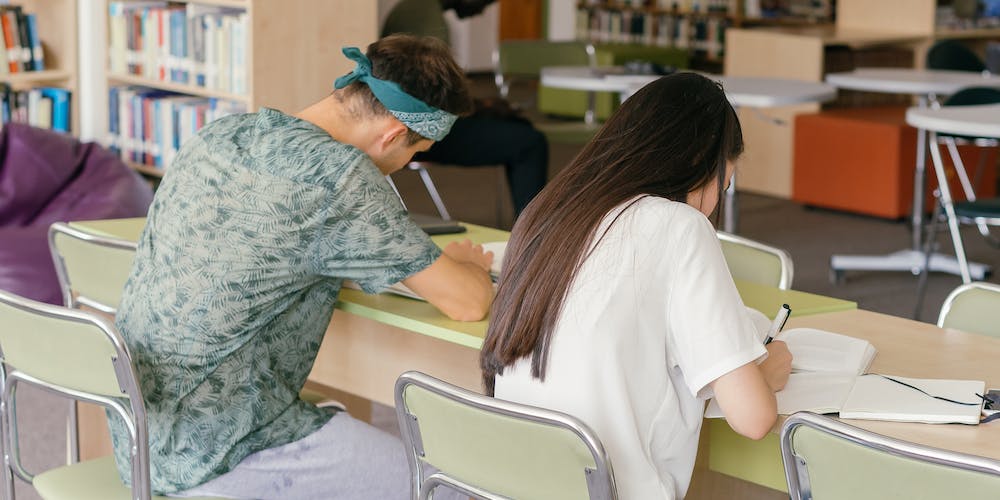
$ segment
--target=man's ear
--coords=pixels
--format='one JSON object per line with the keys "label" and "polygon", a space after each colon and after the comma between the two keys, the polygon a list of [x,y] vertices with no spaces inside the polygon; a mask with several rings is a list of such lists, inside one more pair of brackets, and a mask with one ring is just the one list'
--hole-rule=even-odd
{"label": "man's ear", "polygon": [[395,119],[391,119],[386,126],[376,138],[378,151],[386,151],[401,143],[405,143],[408,132],[408,128],[401,122]]}

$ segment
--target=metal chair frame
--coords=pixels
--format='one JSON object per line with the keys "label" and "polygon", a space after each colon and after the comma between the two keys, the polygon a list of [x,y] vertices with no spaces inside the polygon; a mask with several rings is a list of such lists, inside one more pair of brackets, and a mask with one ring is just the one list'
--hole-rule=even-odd
{"label": "metal chair frame", "polygon": [[991,283],[981,282],[972,282],[970,283],[961,285],[954,289],[946,298],[942,306],[936,325],[939,327],[944,328],[947,319],[950,313],[954,303],[962,294],[970,290],[977,289],[985,290],[996,293],[999,301],[1000,299],[1000,285]]}
{"label": "metal chair frame", "polygon": [[584,471],[591,500],[611,500],[617,498],[614,478],[609,458],[597,435],[583,422],[571,416],[553,411],[487,397],[444,382],[419,372],[411,371],[401,375],[395,384],[395,406],[411,472],[411,490],[413,499],[429,499],[437,486],[445,485],[478,499],[499,500],[505,498],[449,475],[447,471],[439,471],[425,476],[422,466],[423,448],[417,417],[408,412],[404,394],[405,388],[413,386],[477,410],[571,431],[586,445],[596,463],[596,469],[588,469]]}
{"label": "metal chair frame", "polygon": [[802,458],[796,455],[793,449],[794,432],[800,427],[808,427],[847,441],[857,445],[892,455],[945,466],[1000,476],[1000,462],[981,457],[928,447],[885,436],[849,425],[837,420],[810,412],[798,412],[788,417],[782,425],[780,436],[781,453],[789,491],[792,500],[813,499],[813,494],[808,472],[808,463]]}
{"label": "metal chair frame", "polygon": [[780,248],[772,246],[747,238],[726,232],[722,231],[717,231],[718,238],[722,241],[744,246],[770,254],[776,257],[780,262],[781,271],[779,279],[776,285],[778,289],[787,290],[791,288],[794,276],[794,264],[792,259],[788,252]]}
{"label": "metal chair frame", "polygon": [[132,467],[132,497],[136,500],[149,500],[151,495],[150,489],[148,433],[146,423],[146,412],[139,388],[137,375],[132,364],[131,357],[123,338],[107,320],[84,311],[40,303],[0,290],[0,303],[40,316],[95,326],[103,333],[114,348],[115,354],[111,361],[123,395],[128,397],[127,405],[115,399],[103,395],[88,393],[38,379],[7,364],[0,347],[0,357],[8,370],[0,369],[0,388],[3,398],[0,408],[0,420],[5,431],[2,438],[4,449],[4,498],[14,499],[13,476],[29,483],[33,482],[35,475],[28,472],[20,462],[15,399],[18,384],[24,382],[65,397],[101,405],[121,416],[129,433]]}

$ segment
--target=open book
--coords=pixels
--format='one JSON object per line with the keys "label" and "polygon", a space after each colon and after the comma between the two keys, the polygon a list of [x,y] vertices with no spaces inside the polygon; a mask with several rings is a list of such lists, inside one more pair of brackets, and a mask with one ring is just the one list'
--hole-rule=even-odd
{"label": "open book", "polygon": [[[495,255],[491,266],[490,273],[494,281],[494,289],[496,286],[495,281],[499,277],[507,241],[491,242],[482,244],[484,251],[492,251]],[[391,285],[382,292],[384,292],[419,300],[424,300],[422,297],[401,282]],[[344,287],[361,290],[360,286],[355,282],[351,280],[344,280]]]}
{"label": "open book", "polygon": [[[784,389],[776,394],[778,414],[786,415],[799,411],[812,411],[818,413],[839,413],[841,418],[932,423],[955,423],[978,424],[983,404],[977,394],[983,394],[986,384],[982,381],[923,379],[916,379],[875,374],[865,374],[876,353],[875,348],[867,341],[821,330],[801,328],[786,331],[775,338],[786,342],[793,356],[792,373]],[[713,418],[723,417],[721,410],[713,399],[706,411],[706,417]]]}
{"label": "open book", "polygon": [[[785,415],[805,410],[821,413],[839,412],[857,377],[867,370],[876,354],[876,349],[867,341],[827,331],[809,328],[796,328],[783,331],[774,340],[785,341],[793,357],[791,374],[785,388],[776,394],[779,415]],[[706,410],[706,418],[723,418],[722,411],[713,399]]]}

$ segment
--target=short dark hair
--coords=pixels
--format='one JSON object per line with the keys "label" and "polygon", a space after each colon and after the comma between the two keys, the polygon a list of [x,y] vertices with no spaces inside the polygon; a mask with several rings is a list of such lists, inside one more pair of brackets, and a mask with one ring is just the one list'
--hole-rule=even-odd
{"label": "short dark hair", "polygon": [[[398,34],[385,37],[369,45],[366,54],[372,64],[372,74],[377,78],[397,83],[405,92],[429,105],[456,115],[463,116],[469,114],[473,108],[468,82],[463,71],[454,60],[447,44],[437,38]],[[357,96],[371,114],[379,117],[389,112],[377,99],[366,84],[355,82],[343,89],[345,96]],[[410,129],[409,138],[411,145],[425,138]]]}

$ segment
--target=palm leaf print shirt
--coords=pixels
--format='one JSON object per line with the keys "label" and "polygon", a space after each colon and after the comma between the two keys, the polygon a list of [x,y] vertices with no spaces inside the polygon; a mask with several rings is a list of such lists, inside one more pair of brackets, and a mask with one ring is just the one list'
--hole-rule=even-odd
{"label": "palm leaf print shirt", "polygon": [[[151,207],[116,320],[132,354],[148,415],[152,489],[163,494],[191,488],[230,470],[249,454],[301,439],[326,423],[332,414],[299,400],[298,395],[311,369],[344,279],[353,279],[372,294],[429,266],[442,252],[408,217],[402,204],[370,158],[355,147],[339,143],[316,125],[271,109],[255,113],[230,116],[211,123],[184,145],[163,179]],[[129,482],[128,435],[122,422],[112,419],[111,428],[120,475]]]}

